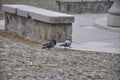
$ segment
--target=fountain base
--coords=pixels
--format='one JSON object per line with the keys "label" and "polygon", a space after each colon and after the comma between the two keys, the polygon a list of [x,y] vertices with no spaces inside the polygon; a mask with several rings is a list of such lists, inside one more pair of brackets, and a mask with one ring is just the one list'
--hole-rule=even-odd
{"label": "fountain base", "polygon": [[115,27],[109,26],[107,25],[108,21],[107,23],[108,17],[106,17],[108,16],[97,19],[94,23],[94,27],[100,28],[106,30],[108,30],[114,32],[119,32],[120,34],[120,27]]}

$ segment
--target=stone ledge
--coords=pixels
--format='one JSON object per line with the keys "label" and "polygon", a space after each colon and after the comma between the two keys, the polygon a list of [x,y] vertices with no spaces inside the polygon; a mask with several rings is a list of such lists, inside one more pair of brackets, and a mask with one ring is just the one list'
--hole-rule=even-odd
{"label": "stone ledge", "polygon": [[14,5],[6,4],[8,5],[5,4],[3,5],[2,6],[2,10],[5,12],[7,12],[15,14],[17,13],[17,8],[23,5]]}
{"label": "stone ledge", "polygon": [[112,27],[107,25],[107,17],[103,17],[98,19],[94,22],[94,27],[100,28],[106,30],[108,30],[114,32],[119,32],[120,34],[120,28],[116,27]]}
{"label": "stone ledge", "polygon": [[72,15],[65,14],[53,11],[43,9],[30,6],[24,5],[16,5],[4,4],[3,6],[3,10],[6,12],[19,15],[20,16],[29,17],[33,19],[38,20],[45,22],[52,23],[70,23],[74,22],[74,16]]}

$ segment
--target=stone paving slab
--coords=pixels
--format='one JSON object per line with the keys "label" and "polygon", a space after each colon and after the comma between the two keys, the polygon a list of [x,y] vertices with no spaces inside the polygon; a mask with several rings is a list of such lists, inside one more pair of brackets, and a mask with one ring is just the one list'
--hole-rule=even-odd
{"label": "stone paving slab", "polygon": [[[115,30],[113,31],[109,30],[109,26],[108,29],[94,27],[94,22],[98,19],[102,17],[105,17],[109,14],[76,14],[74,15],[75,17],[75,21],[73,25],[73,40],[74,44],[72,45],[74,49],[77,49],[96,51],[117,53],[120,53],[120,43],[119,45],[120,37],[120,33]],[[105,45],[105,44],[109,44],[110,45]]]}
{"label": "stone paving slab", "polygon": [[[91,42],[79,44],[74,42],[74,44],[73,42],[70,48],[66,48],[68,49],[77,50],[89,51],[102,52],[100,53],[104,52],[111,53],[119,54],[120,53],[120,49],[114,47],[112,48],[108,46],[112,45],[113,45],[113,44],[102,42]],[[58,42],[57,47],[64,49],[64,47],[60,47],[59,45],[63,43],[59,43]],[[107,46],[107,47],[106,48],[106,46]]]}

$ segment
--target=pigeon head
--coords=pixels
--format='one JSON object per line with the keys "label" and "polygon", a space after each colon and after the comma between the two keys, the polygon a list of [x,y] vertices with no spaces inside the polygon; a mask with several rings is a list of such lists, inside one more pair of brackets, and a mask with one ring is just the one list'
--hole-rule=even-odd
{"label": "pigeon head", "polygon": [[72,41],[72,37],[70,36],[69,35],[68,40]]}
{"label": "pigeon head", "polygon": [[57,41],[56,43],[56,40],[52,40],[52,42],[54,42],[56,46]]}

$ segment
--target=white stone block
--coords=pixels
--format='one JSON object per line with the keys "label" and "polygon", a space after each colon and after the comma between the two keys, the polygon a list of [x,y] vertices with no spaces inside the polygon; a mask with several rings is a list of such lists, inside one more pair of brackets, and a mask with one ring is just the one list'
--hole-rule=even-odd
{"label": "white stone block", "polygon": [[29,12],[27,11],[24,5],[22,7],[21,5],[18,9],[17,7],[17,15],[21,16],[28,17]]}
{"label": "white stone block", "polygon": [[34,9],[32,9],[33,7],[32,6],[22,5],[18,8],[17,9],[17,15],[21,16],[28,17],[29,12],[34,12]]}
{"label": "white stone block", "polygon": [[6,12],[16,14],[17,12],[17,8],[21,6],[22,5],[15,5],[5,4],[1,6],[3,7],[2,8],[4,12]]}
{"label": "white stone block", "polygon": [[45,22],[49,22],[48,23],[50,22],[50,18],[47,16],[41,14],[30,12],[29,11],[29,16],[33,19]]}
{"label": "white stone block", "polygon": [[29,13],[29,16],[31,16],[33,20],[34,19],[39,20],[44,22],[53,23],[70,23],[74,22],[74,16],[70,15],[57,12],[43,9],[30,6],[28,6],[27,8],[26,6],[26,11],[30,12]]}

